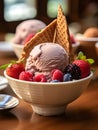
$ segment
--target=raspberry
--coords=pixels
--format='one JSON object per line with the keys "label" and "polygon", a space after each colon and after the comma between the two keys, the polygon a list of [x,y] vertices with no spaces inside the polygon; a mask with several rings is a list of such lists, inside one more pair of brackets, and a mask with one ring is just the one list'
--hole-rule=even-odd
{"label": "raspberry", "polygon": [[52,72],[52,80],[57,80],[61,82],[63,81],[63,74],[60,70],[56,69],[52,70],[51,74]]}
{"label": "raspberry", "polygon": [[76,41],[73,35],[70,35],[70,40],[73,45],[74,43],[75,45]]}
{"label": "raspberry", "polygon": [[6,72],[8,76],[18,79],[19,78],[19,74],[23,71],[25,70],[24,67],[25,66],[21,63],[15,63],[17,64],[12,64],[11,66],[6,69]]}
{"label": "raspberry", "polygon": [[65,74],[68,73],[70,73],[72,75],[73,79],[80,79],[81,77],[81,71],[79,67],[77,65],[73,64],[70,64],[66,66],[65,69]]}
{"label": "raspberry", "polygon": [[83,60],[76,60],[72,63],[76,64],[80,69],[81,71],[81,78],[83,78],[87,77],[90,73],[90,65],[87,61]]}
{"label": "raspberry", "polygon": [[44,74],[38,74],[34,76],[33,80],[36,82],[47,82],[47,80]]}
{"label": "raspberry", "polygon": [[22,80],[29,81],[33,81],[33,74],[30,72],[26,71],[22,71],[19,76],[19,79]]}

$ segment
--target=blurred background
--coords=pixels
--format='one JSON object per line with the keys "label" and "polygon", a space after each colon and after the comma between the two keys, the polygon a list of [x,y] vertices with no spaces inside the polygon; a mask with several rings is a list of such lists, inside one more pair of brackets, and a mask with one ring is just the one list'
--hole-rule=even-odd
{"label": "blurred background", "polygon": [[14,33],[17,25],[21,22],[28,19],[39,19],[48,24],[54,19],[56,18],[57,14],[58,4],[61,4],[63,8],[65,14],[67,18],[67,21],[71,30],[74,32],[72,33],[82,32],[87,28],[93,26],[98,27],[98,0],[84,0],[86,1],[80,0],[0,0],[0,40],[3,40],[4,36],[3,34],[5,34]]}
{"label": "blurred background", "polygon": [[[10,55],[11,56],[13,56],[13,53],[14,51],[17,56],[17,50],[19,53],[19,57],[21,53],[23,46],[21,46],[21,43],[23,43],[19,41],[20,45],[16,45],[12,43],[14,43],[12,40],[14,37],[16,33],[16,27],[22,22],[26,20],[33,19],[37,19],[42,21],[48,25],[48,24],[56,18],[57,18],[58,6],[59,3],[62,7],[64,12],[65,17],[66,16],[69,27],[69,31],[75,36],[75,39],[77,34],[83,34],[87,28],[91,27],[95,27],[98,28],[98,0],[0,0],[0,58],[4,57],[5,56],[10,57],[9,59],[11,59]],[[85,39],[86,41],[85,40],[84,42],[84,37],[77,40],[72,38],[72,42],[75,43],[79,43],[77,44],[73,44],[72,46],[74,50],[73,52],[76,54],[77,52],[81,50],[82,51],[89,57],[93,58],[96,62],[97,63],[98,61],[98,45],[97,45],[95,46],[96,42],[98,43],[98,35],[97,33],[97,37],[92,39]],[[22,30],[22,33],[20,34],[19,35],[19,39],[16,41],[20,40],[22,36],[20,36],[23,32],[23,36],[24,35],[26,31]],[[96,49],[97,51],[95,51],[95,47],[97,48]]]}
{"label": "blurred background", "polygon": [[49,24],[52,20],[56,18],[57,14],[58,4],[60,3],[62,6],[65,14],[67,18],[68,24],[75,23],[83,24],[82,25],[82,30],[88,27],[89,26],[98,26],[98,0],[61,0],[0,0],[0,32],[5,32],[3,33],[11,32],[15,32],[15,29],[18,24],[24,20],[29,19],[30,19],[34,18],[39,19],[43,21],[47,24]]}

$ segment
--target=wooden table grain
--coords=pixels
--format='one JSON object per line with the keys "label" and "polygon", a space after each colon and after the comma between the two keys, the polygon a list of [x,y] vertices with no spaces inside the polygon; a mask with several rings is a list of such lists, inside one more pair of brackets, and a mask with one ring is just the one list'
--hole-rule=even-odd
{"label": "wooden table grain", "polygon": [[[19,99],[20,102],[18,106],[13,109],[7,110],[9,111],[0,111],[0,130],[98,130],[98,67],[96,64],[94,67],[95,71],[96,69],[95,74],[93,80],[92,80],[87,88],[79,98],[73,102],[69,104],[65,110],[65,114],[58,116],[53,116],[47,117],[41,116],[33,112],[32,108],[31,108],[30,104],[27,103]],[[14,59],[16,60],[18,58],[14,57],[0,57],[0,65],[7,63],[11,60]],[[11,95],[16,96],[11,89],[9,85],[8,87],[0,91],[0,93],[10,94]],[[3,75],[3,70],[0,70],[0,75]]]}

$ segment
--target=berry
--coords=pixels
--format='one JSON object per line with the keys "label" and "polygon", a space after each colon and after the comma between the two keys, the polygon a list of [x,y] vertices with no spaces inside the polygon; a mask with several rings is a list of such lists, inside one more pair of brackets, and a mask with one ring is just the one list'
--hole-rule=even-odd
{"label": "berry", "polygon": [[47,82],[47,80],[44,74],[38,74],[34,76],[33,81],[38,82]]}
{"label": "berry", "polygon": [[50,82],[54,83],[61,82],[58,80],[53,80]]}
{"label": "berry", "polygon": [[35,35],[36,34],[32,33],[28,35],[25,39],[23,43],[24,44],[26,44],[31,38],[35,36]]}
{"label": "berry", "polygon": [[52,80],[57,80],[61,82],[63,81],[63,74],[60,70],[56,69],[52,70],[51,74],[52,72]]}
{"label": "berry", "polygon": [[29,81],[33,81],[33,74],[30,72],[26,71],[22,71],[19,76],[19,79],[22,80]]}
{"label": "berry", "polygon": [[63,81],[66,81],[64,82],[68,81],[72,81],[72,79],[73,79],[71,74],[67,73],[66,73],[63,78]]}
{"label": "berry", "polygon": [[81,71],[81,78],[83,78],[87,77],[90,73],[90,65],[87,61],[83,60],[76,60],[72,63],[76,64],[80,69]]}
{"label": "berry", "polygon": [[6,72],[8,76],[18,79],[19,78],[19,74],[23,71],[25,70],[24,67],[25,66],[21,63],[17,63],[13,64],[9,67],[6,68]]}
{"label": "berry", "polygon": [[70,40],[73,45],[74,43],[75,45],[76,41],[73,35],[70,35]]}
{"label": "berry", "polygon": [[72,64],[67,65],[65,68],[65,74],[68,73],[70,73],[72,75],[73,79],[80,79],[81,77],[81,72],[80,68],[76,65],[71,63]]}

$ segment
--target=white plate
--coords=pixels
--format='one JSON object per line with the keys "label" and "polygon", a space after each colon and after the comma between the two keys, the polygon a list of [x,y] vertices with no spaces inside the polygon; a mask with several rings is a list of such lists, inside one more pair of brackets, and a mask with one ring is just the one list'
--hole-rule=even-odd
{"label": "white plate", "polygon": [[4,41],[0,41],[0,56],[5,55],[13,55],[14,53],[13,48],[11,44],[11,43],[6,42]]}
{"label": "white plate", "polygon": [[7,79],[5,77],[1,76],[0,77],[0,90],[1,90],[7,87],[8,83]]}
{"label": "white plate", "polygon": [[92,41],[97,42],[98,41],[98,37],[93,38],[95,37],[88,37],[82,36],[84,35],[79,33],[75,36],[76,40],[78,40],[82,41],[80,40],[85,41]]}
{"label": "white plate", "polygon": [[19,100],[16,98],[10,95],[4,94],[0,94],[0,110],[4,110],[9,109],[16,107],[19,103]]}

